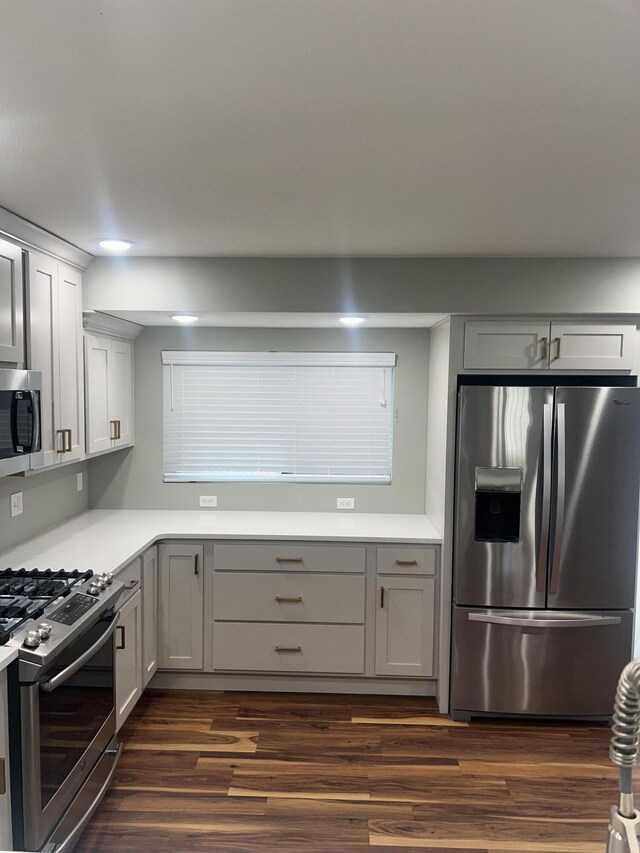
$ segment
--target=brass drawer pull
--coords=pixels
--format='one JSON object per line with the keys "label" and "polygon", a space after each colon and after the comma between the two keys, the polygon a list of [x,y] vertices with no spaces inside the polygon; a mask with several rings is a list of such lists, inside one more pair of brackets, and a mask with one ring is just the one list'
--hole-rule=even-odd
{"label": "brass drawer pull", "polygon": [[124,650],[126,647],[126,637],[125,626],[119,625],[116,629],[117,632],[121,632],[119,638],[116,642],[116,650]]}
{"label": "brass drawer pull", "polygon": [[555,340],[556,346],[557,346],[555,359],[559,361],[561,354],[561,337],[557,337],[553,340]]}
{"label": "brass drawer pull", "polygon": [[274,649],[275,652],[281,654],[297,654],[302,653],[302,646],[292,647],[284,647],[276,646]]}
{"label": "brass drawer pull", "polygon": [[124,588],[128,590],[135,588],[140,582],[138,579],[132,579],[126,583]]}
{"label": "brass drawer pull", "polygon": [[275,601],[279,603],[302,603],[303,600],[302,596],[293,597],[275,596]]}
{"label": "brass drawer pull", "polygon": [[414,566],[418,565],[418,561],[414,559],[415,560],[397,560],[396,559],[395,564],[399,566]]}
{"label": "brass drawer pull", "polygon": [[541,361],[547,361],[549,354],[549,350],[548,337],[544,336],[540,338],[540,343],[542,346]]}
{"label": "brass drawer pull", "polygon": [[72,430],[70,429],[65,429],[64,431],[66,436],[68,436],[68,443],[65,449],[65,452],[71,452],[72,450]]}
{"label": "brass drawer pull", "polygon": [[278,556],[275,558],[276,562],[283,563],[289,562],[294,563],[303,563],[304,561],[302,557],[294,557]]}

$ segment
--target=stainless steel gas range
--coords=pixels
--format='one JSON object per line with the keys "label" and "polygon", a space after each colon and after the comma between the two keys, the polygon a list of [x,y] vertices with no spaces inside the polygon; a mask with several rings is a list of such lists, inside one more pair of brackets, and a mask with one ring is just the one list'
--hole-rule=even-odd
{"label": "stainless steel gas range", "polygon": [[0,642],[18,649],[18,659],[8,670],[11,781],[14,848],[19,850],[69,853],[108,788],[120,755],[120,745],[116,740],[114,681],[114,635],[118,621],[118,607],[124,585],[108,575],[94,576],[93,572],[10,569],[0,572]]}

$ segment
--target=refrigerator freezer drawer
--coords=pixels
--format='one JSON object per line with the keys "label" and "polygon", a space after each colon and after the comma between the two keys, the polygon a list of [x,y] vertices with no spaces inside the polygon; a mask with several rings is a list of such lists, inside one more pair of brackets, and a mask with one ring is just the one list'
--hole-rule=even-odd
{"label": "refrigerator freezer drawer", "polygon": [[567,717],[606,717],[612,714],[614,697],[619,674],[632,655],[632,611],[566,612],[486,609],[454,607],[451,707],[454,717],[476,713],[513,714]]}

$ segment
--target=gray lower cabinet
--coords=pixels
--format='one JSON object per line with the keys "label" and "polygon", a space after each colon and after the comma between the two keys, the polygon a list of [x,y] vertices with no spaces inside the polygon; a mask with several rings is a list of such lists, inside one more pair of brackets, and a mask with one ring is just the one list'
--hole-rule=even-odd
{"label": "gray lower cabinet", "polygon": [[140,698],[143,688],[142,665],[142,593],[139,589],[135,594],[130,597],[121,609],[118,625],[116,629],[115,658],[116,729],[120,729]]}
{"label": "gray lower cabinet", "polygon": [[375,637],[375,675],[432,677],[434,673],[435,578],[417,576],[402,577],[390,576],[377,578],[377,598]]}
{"label": "gray lower cabinet", "polygon": [[198,670],[203,669],[204,549],[202,544],[163,544],[159,546],[158,597],[158,668],[163,669]]}
{"label": "gray lower cabinet", "polygon": [[143,687],[146,687],[158,667],[158,549],[154,546],[146,551],[142,557],[142,576],[143,580],[142,595],[142,622],[143,626],[142,639],[143,667]]}

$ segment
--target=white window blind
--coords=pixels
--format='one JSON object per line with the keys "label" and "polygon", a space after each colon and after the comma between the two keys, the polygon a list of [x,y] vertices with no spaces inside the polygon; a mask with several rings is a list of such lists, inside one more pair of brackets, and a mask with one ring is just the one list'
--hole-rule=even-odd
{"label": "white window blind", "polygon": [[191,352],[163,352],[164,480],[169,482],[235,480],[259,482],[305,481],[312,482],[385,483],[391,482],[393,427],[393,353],[233,353]]}

